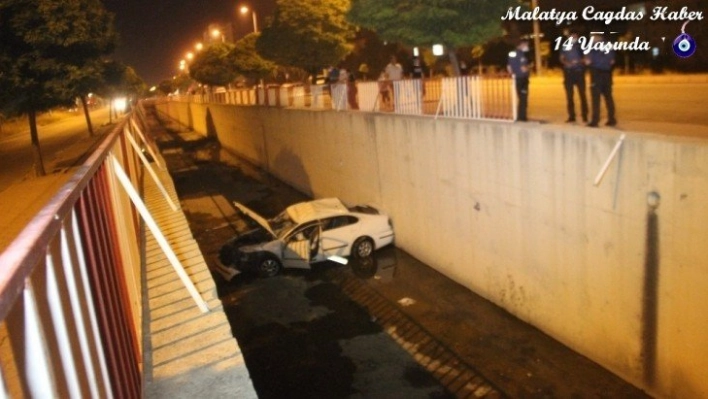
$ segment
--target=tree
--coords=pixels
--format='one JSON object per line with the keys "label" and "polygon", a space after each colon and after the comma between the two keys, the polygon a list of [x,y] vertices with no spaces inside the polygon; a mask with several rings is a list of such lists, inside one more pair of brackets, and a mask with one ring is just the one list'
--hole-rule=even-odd
{"label": "tree", "polygon": [[277,0],[277,6],[272,23],[262,31],[261,36],[257,39],[256,46],[258,53],[265,58],[273,61],[279,65],[304,69],[314,75],[325,66],[338,64],[353,48],[349,42],[354,37],[354,28],[346,19],[346,14],[350,6],[350,0],[330,0],[325,2],[316,0]]}
{"label": "tree", "polygon": [[148,93],[148,89],[147,84],[143,81],[132,67],[128,66],[125,70],[124,75],[124,86],[125,92],[128,97],[138,98],[143,97]]}
{"label": "tree", "polygon": [[102,68],[100,60],[96,59],[91,62],[86,64],[83,68],[77,69],[71,77],[71,85],[76,96],[80,100],[82,104],[87,125],[90,137],[94,135],[93,128],[88,108],[87,97],[89,93],[96,91],[100,88],[103,83],[102,78]]}
{"label": "tree", "polygon": [[165,95],[168,95],[172,93],[176,90],[176,85],[174,81],[174,79],[165,79],[158,84],[157,89],[159,92]]}
{"label": "tree", "polygon": [[502,34],[501,19],[509,7],[519,2],[514,0],[439,0],[432,2],[425,0],[411,0],[407,1],[391,0],[352,0],[352,6],[348,16],[351,22],[375,31],[382,39],[403,44],[407,46],[431,46],[435,44],[443,44],[448,50],[448,54],[456,74],[460,75],[456,52],[459,47],[481,44]]}
{"label": "tree", "polygon": [[481,75],[483,71],[482,62],[482,58],[485,54],[485,50],[484,45],[479,44],[474,46],[471,50],[471,54],[473,59],[477,61],[478,65],[478,73]]}
{"label": "tree", "polygon": [[200,83],[212,86],[224,86],[235,80],[238,75],[231,54],[235,46],[230,43],[219,43],[207,47],[196,55],[189,67],[189,74],[192,78]]}
{"label": "tree", "polygon": [[87,70],[96,59],[111,52],[114,46],[116,38],[111,16],[99,0],[56,1],[52,0],[1,0],[0,5],[0,82],[0,111],[28,115],[36,174],[40,176],[45,174],[39,142],[36,119],[37,114],[57,106],[72,104],[87,76],[94,73]]}
{"label": "tree", "polygon": [[260,34],[258,33],[252,33],[237,41],[231,53],[231,58],[234,63],[235,68],[238,73],[249,79],[262,79],[272,74],[276,67],[274,63],[261,57],[256,50],[256,42]]}
{"label": "tree", "polygon": [[[116,61],[111,60],[102,62],[102,84],[98,92],[102,96],[110,99],[111,107],[113,103],[113,99],[117,97],[139,97],[143,95],[147,92],[147,86],[137,74],[133,68]],[[112,123],[113,109],[111,108],[109,115]]]}

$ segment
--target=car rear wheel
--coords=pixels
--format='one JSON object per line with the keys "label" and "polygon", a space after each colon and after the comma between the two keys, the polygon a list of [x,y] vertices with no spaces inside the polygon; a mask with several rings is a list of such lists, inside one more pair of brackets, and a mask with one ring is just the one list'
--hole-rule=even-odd
{"label": "car rear wheel", "polygon": [[374,250],[374,243],[370,238],[366,237],[359,237],[354,243],[352,247],[352,255],[358,258],[365,258],[371,256]]}
{"label": "car rear wheel", "polygon": [[257,268],[258,274],[262,277],[271,277],[275,276],[280,273],[282,269],[282,265],[280,261],[274,256],[270,255],[266,255],[260,262]]}

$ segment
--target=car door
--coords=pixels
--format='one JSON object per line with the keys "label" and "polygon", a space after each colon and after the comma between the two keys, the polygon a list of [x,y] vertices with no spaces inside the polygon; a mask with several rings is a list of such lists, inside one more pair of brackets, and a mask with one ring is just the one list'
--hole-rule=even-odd
{"label": "car door", "polygon": [[357,225],[358,219],[351,215],[340,215],[323,220],[322,226],[321,243],[322,251],[325,257],[336,256],[348,256],[353,242],[357,237]]}
{"label": "car door", "polygon": [[309,269],[311,262],[317,259],[320,252],[320,225],[316,222],[311,222],[295,229],[285,239],[283,248],[282,261],[284,267]]}

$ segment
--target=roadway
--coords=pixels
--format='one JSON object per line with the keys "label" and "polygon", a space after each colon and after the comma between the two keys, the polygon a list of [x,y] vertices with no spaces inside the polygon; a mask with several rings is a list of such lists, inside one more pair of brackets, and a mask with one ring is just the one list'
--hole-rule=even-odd
{"label": "roadway", "polygon": [[[708,138],[708,115],[705,111],[705,103],[708,98],[708,77],[701,76],[695,77],[677,77],[673,80],[666,76],[637,78],[616,76],[614,80],[613,91],[617,111],[618,129],[625,131]],[[529,119],[550,123],[563,124],[567,118],[565,94],[561,76],[532,77],[529,92]],[[606,121],[606,109],[602,101],[601,116],[601,125]],[[576,95],[576,106],[577,120],[581,122],[579,110],[580,105]],[[587,96],[590,104],[589,76],[587,82]]]}
{"label": "roadway", "polygon": [[[57,160],[68,157],[66,153],[76,144],[89,140],[88,130],[83,112],[77,112],[76,116],[71,117],[43,126],[38,126],[39,141],[45,164],[45,171],[49,174],[53,172],[55,167],[61,167]],[[16,134],[0,136],[0,193],[13,184],[34,176],[33,157],[29,127],[25,131]],[[109,122],[108,108],[101,108],[91,112],[92,123],[96,133],[95,138],[100,137],[101,130]]]}

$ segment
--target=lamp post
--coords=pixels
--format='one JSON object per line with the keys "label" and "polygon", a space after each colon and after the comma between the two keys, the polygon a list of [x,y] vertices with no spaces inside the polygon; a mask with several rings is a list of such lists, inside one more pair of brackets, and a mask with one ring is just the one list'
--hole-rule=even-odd
{"label": "lamp post", "polygon": [[[533,25],[534,47],[535,58],[536,68],[536,72],[538,76],[542,75],[541,51],[540,46],[540,25],[538,20],[534,18],[532,25]],[[531,0],[531,8],[534,9],[538,7],[538,0]]]}
{"label": "lamp post", "polygon": [[250,11],[252,14],[254,33],[258,33],[256,12],[255,10],[251,10],[248,6],[245,5],[240,7],[240,13],[245,15],[246,14]]}

